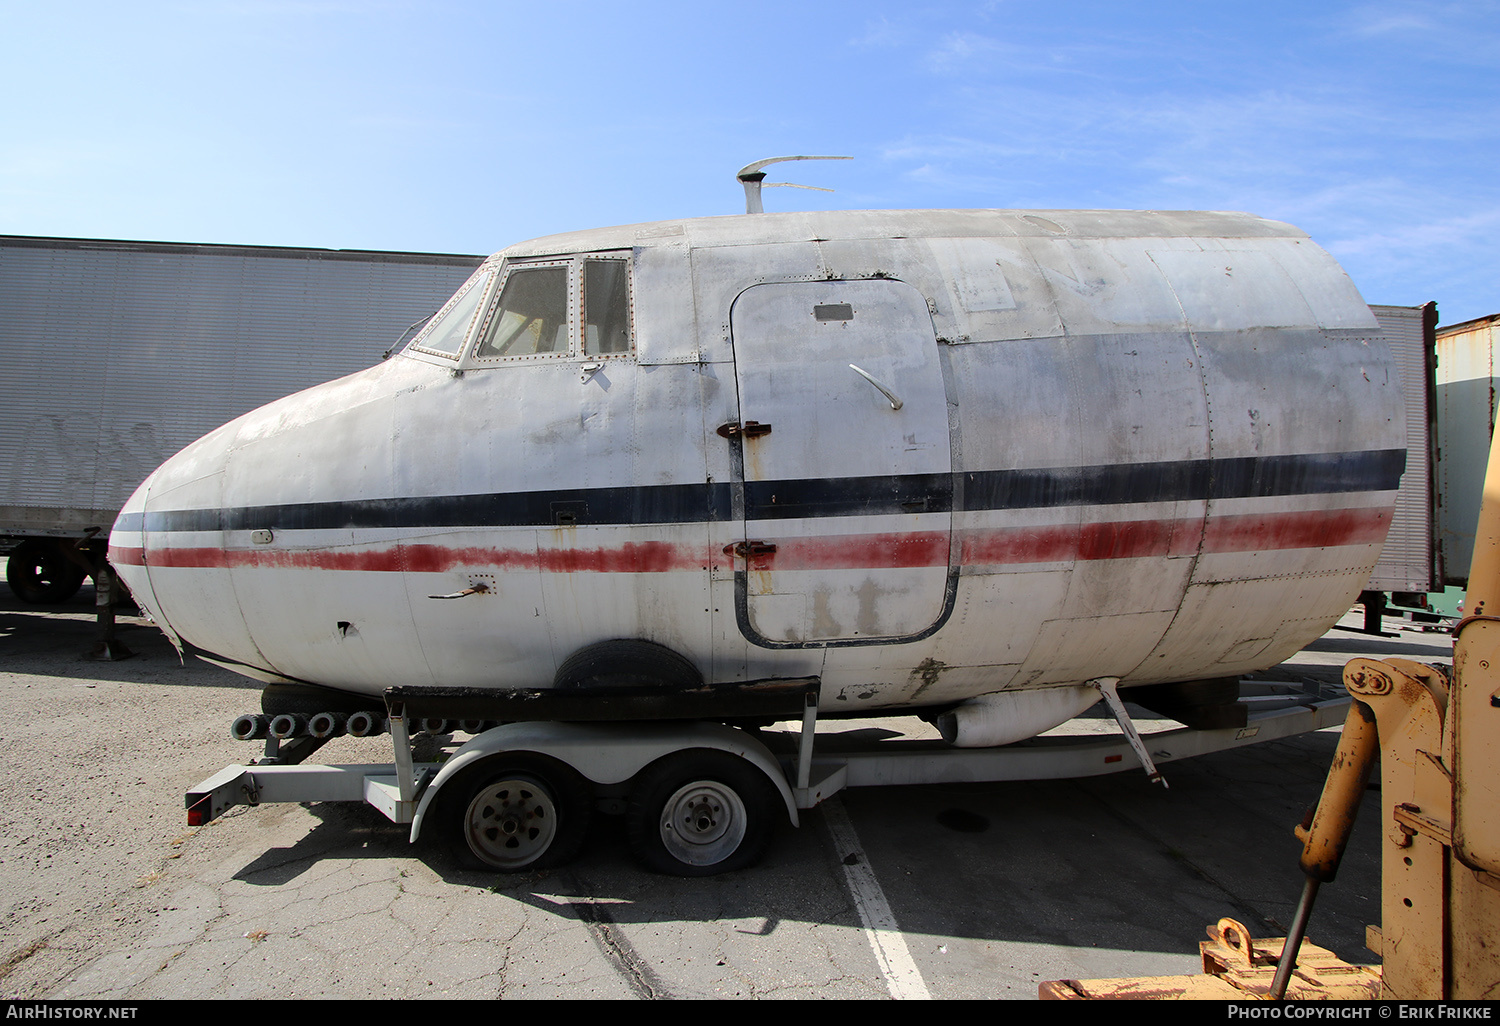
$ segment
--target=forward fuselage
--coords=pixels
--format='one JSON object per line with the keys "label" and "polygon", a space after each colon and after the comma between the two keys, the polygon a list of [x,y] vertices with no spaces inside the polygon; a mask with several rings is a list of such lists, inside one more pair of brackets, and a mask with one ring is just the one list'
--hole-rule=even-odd
{"label": "forward fuselage", "polygon": [[166,630],[250,672],[375,695],[391,684],[545,687],[568,655],[603,638],[646,638],[689,657],[709,682],[821,674],[825,710],[936,705],[988,693],[1119,677],[1125,685],[1227,676],[1273,665],[1317,636],[1347,609],[1377,561],[1404,464],[1402,415],[1394,372],[1373,316],[1336,263],[1295,228],[1238,214],[952,211],[748,216],[607,229],[529,242],[494,256],[409,348],[378,367],[282,400],[230,423],[172,458],[140,487],[113,530],[111,556],[130,587]]}

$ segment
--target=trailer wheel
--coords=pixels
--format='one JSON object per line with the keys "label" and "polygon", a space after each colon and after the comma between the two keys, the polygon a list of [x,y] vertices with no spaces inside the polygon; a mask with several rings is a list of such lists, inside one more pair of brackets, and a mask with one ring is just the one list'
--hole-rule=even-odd
{"label": "trailer wheel", "polygon": [[650,871],[679,876],[706,876],[747,867],[761,858],[770,840],[778,796],[772,784],[759,769],[740,758],[715,750],[691,750],[664,757],[643,771],[629,801],[627,827],[632,851]]}
{"label": "trailer wheel", "polygon": [[565,863],[577,854],[586,833],[591,801],[588,785],[574,770],[557,761],[538,756],[509,758],[492,763],[470,778],[472,786],[458,788],[448,814],[451,846],[460,859],[473,867],[496,869],[506,872],[547,868]]}
{"label": "trailer wheel", "polygon": [[32,541],[26,541],[17,546],[8,556],[6,572],[7,582],[18,599],[30,604],[52,604],[67,601],[77,593],[87,575],[84,569],[66,558],[57,544]]}

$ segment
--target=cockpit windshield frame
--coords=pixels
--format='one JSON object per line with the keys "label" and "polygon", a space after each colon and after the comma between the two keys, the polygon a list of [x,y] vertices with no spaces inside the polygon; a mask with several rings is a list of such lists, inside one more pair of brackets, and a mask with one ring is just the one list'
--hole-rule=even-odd
{"label": "cockpit windshield frame", "polygon": [[[635,356],[633,276],[630,250],[592,252],[506,261],[499,270],[499,278],[482,319],[471,332],[465,365],[477,369],[522,363],[580,360],[595,361],[629,359]],[[537,313],[538,292],[530,289],[520,291],[524,275],[551,268],[566,269],[566,345],[555,335],[551,320]],[[604,305],[585,296],[586,275],[602,269],[609,263],[618,263],[620,272],[589,276],[608,286],[610,295]],[[510,338],[500,338],[507,330],[513,333]],[[530,304],[527,310],[516,310],[525,303]]]}
{"label": "cockpit windshield frame", "polygon": [[509,261],[503,268],[496,299],[491,302],[479,330],[474,334],[472,358],[477,366],[541,359],[566,359],[574,354],[577,330],[577,288],[572,259]]}
{"label": "cockpit windshield frame", "polygon": [[[474,326],[489,304],[489,293],[497,276],[495,267],[488,262],[480,267],[443,307],[409,342],[406,349],[452,361],[458,361],[465,351]],[[438,345],[437,339],[452,339],[457,336],[456,346]],[[459,318],[462,323],[455,323],[454,318]]]}

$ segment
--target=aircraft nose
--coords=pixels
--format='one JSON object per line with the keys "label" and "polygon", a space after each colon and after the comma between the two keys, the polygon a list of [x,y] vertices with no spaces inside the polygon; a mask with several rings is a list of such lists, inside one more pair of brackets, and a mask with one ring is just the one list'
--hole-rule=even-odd
{"label": "aircraft nose", "polygon": [[[310,651],[334,665],[314,667],[330,680],[351,647],[337,623],[358,619],[350,604],[362,609],[370,584],[347,590],[348,575],[326,571],[393,566],[389,540],[382,536],[364,543],[367,551],[350,555],[349,508],[381,502],[392,490],[396,387],[389,378],[412,370],[386,364],[284,398],[247,413],[182,449],[148,477],[120,513],[110,547],[122,577],[166,633],[219,659],[265,674],[310,679],[301,658]],[[384,574],[396,591],[387,604],[407,601],[400,574]],[[332,544],[341,547],[335,556],[319,556]]]}
{"label": "aircraft nose", "polygon": [[161,612],[160,605],[151,587],[145,556],[146,541],[145,522],[146,501],[155,473],[154,471],[131,495],[116,518],[109,535],[108,558],[118,577],[126,586],[135,600],[180,648],[180,641]]}
{"label": "aircraft nose", "polygon": [[224,484],[231,444],[237,433],[232,423],[187,446],[147,477],[123,507],[112,530],[108,554],[120,577],[155,621],[179,647],[184,640],[224,657],[256,663],[255,649],[236,610],[222,526]]}

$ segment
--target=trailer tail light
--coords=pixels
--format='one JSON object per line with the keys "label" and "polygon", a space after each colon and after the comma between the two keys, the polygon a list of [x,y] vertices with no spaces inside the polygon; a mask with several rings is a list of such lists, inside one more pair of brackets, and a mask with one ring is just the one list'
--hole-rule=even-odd
{"label": "trailer tail light", "polygon": [[194,827],[206,825],[212,820],[212,795],[205,795],[188,808],[188,825]]}

